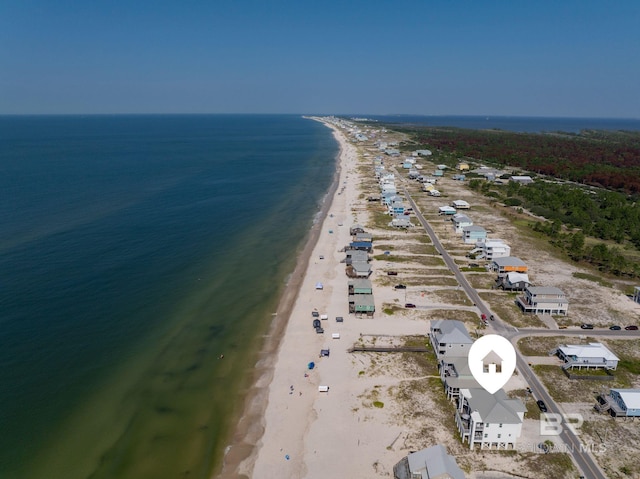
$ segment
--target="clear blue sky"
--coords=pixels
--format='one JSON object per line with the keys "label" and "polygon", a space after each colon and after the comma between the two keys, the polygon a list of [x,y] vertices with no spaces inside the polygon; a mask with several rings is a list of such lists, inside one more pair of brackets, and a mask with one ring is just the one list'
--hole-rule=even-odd
{"label": "clear blue sky", "polygon": [[1,0],[0,5],[0,114],[29,113],[394,113],[438,115],[500,115],[640,118],[640,1],[542,0],[531,1],[393,0],[294,0],[127,1]]}

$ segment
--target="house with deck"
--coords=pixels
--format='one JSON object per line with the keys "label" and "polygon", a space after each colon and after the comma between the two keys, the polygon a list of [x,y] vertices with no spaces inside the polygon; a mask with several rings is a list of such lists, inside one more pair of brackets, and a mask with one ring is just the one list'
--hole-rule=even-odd
{"label": "house with deck", "polygon": [[528,274],[528,266],[519,258],[512,256],[507,256],[505,257],[498,257],[493,259],[491,263],[491,269],[498,274],[498,278],[500,278],[511,272]]}
{"label": "house with deck", "polygon": [[357,315],[366,315],[372,317],[375,311],[375,307],[374,298],[372,294],[355,294],[348,296],[349,310],[350,313],[354,313]]}
{"label": "house with deck", "polygon": [[355,224],[350,227],[350,235],[353,236],[357,234],[358,233],[364,233],[365,231],[364,227],[362,225],[358,224]]}
{"label": "house with deck", "polygon": [[540,287],[528,286],[525,290],[523,296],[516,297],[516,303],[525,314],[539,314],[562,315],[566,316],[568,312],[568,300],[563,292],[559,288],[553,287]]}
{"label": "house with deck", "polygon": [[482,449],[515,449],[517,441],[520,436],[526,408],[520,399],[509,399],[502,388],[492,395],[482,388],[477,389],[461,389],[455,416],[456,425],[463,443],[468,442],[471,450],[477,445]]}
{"label": "house with deck", "polygon": [[510,272],[503,276],[499,277],[496,281],[496,287],[506,291],[524,291],[531,285],[527,273]]}
{"label": "house with deck", "polygon": [[466,215],[459,213],[457,213],[452,216],[451,220],[453,224],[454,230],[457,234],[461,234],[463,232],[463,228],[473,225],[473,221]]}
{"label": "house with deck", "polygon": [[584,345],[560,345],[555,352],[561,360],[565,362],[563,369],[600,369],[613,370],[617,369],[619,359],[614,353],[601,343],[591,343]]}
{"label": "house with deck", "polygon": [[468,357],[466,354],[463,356],[456,356],[444,357],[440,359],[439,366],[440,375],[447,398],[453,400],[459,397],[461,389],[469,389],[481,387],[474,378],[470,370],[468,362]]}
{"label": "house with deck", "polygon": [[608,395],[601,397],[601,402],[595,408],[600,412],[608,411],[613,417],[633,417],[631,418],[640,417],[640,389],[611,389]]}
{"label": "house with deck", "polygon": [[445,320],[435,320],[431,321],[430,330],[430,340],[437,358],[454,357],[466,356],[470,347],[473,343],[473,339],[469,335],[463,323],[457,320]]}
{"label": "house with deck", "polygon": [[438,214],[440,215],[451,216],[455,214],[456,214],[456,209],[450,206],[440,206],[438,210]]}
{"label": "house with deck", "polygon": [[389,222],[388,226],[399,228],[410,228],[414,226],[411,222],[408,216],[403,215],[403,216],[394,217],[390,223]]}
{"label": "house with deck", "polygon": [[456,210],[465,209],[469,209],[471,205],[467,202],[463,200],[454,200],[451,204],[451,206],[455,208]]}
{"label": "house with deck", "polygon": [[394,479],[465,479],[465,475],[456,462],[454,457],[449,455],[443,445],[436,445],[425,449],[411,453],[396,464],[393,469],[394,475]]}
{"label": "house with deck", "polygon": [[369,256],[366,251],[358,250],[347,250],[345,259],[342,261],[349,265],[355,262],[369,262]]}
{"label": "house with deck", "polygon": [[634,286],[634,294],[633,298],[634,302],[639,303],[640,303],[640,287],[636,286],[635,288]]}
{"label": "house with deck", "polygon": [[510,181],[524,185],[533,183],[533,179],[530,176],[526,175],[515,175],[510,177]]}
{"label": "house with deck", "polygon": [[[462,228],[461,236],[465,244],[476,244],[480,241],[486,240],[487,235],[487,231],[483,227],[476,225],[469,225]],[[476,248],[478,252],[482,249]],[[476,251],[474,250],[472,253]]]}
{"label": "house with deck", "polygon": [[372,271],[370,263],[366,262],[358,261],[354,261],[349,265],[347,267],[346,272],[349,277],[360,278],[367,278],[370,276]]}
{"label": "house with deck", "polygon": [[488,261],[492,261],[497,258],[510,256],[511,249],[509,245],[501,239],[492,239],[486,238],[483,240],[479,240],[476,244],[476,249],[478,249],[480,254],[479,257],[487,259]]}
{"label": "house with deck", "polygon": [[366,294],[373,295],[372,286],[372,282],[368,279],[357,279],[348,281],[348,295]]}

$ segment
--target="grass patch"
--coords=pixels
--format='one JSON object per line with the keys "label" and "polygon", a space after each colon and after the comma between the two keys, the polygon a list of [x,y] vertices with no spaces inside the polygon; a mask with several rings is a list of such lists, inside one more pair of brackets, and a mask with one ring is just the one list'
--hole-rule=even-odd
{"label": "grass patch", "polygon": [[382,408],[384,407],[384,403],[381,401],[373,401],[373,406],[377,408]]}
{"label": "grass patch", "polygon": [[602,286],[611,288],[614,287],[613,283],[605,280],[601,277],[591,274],[579,272],[573,272],[572,276],[579,279],[583,279],[595,282]]}
{"label": "grass patch", "polygon": [[384,303],[383,306],[382,310],[384,314],[391,315],[395,314],[395,312],[404,310],[404,308],[393,304],[388,303]]}
{"label": "grass patch", "polygon": [[529,337],[521,338],[517,344],[518,348],[523,355],[528,356],[547,356],[550,350],[554,349],[561,344],[566,344],[567,340],[573,340],[570,338],[559,336],[553,336],[549,337],[545,336],[531,336]]}

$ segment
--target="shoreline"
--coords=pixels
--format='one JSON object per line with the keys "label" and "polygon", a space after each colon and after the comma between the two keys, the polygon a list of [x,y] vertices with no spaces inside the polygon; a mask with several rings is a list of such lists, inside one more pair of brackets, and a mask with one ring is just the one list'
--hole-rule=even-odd
{"label": "shoreline", "polygon": [[[287,283],[280,297],[274,318],[268,329],[264,342],[258,355],[252,379],[244,399],[244,404],[230,436],[229,444],[225,449],[220,470],[211,476],[218,479],[249,478],[257,459],[265,429],[265,415],[269,402],[269,391],[275,372],[280,349],[284,340],[284,334],[289,322],[296,301],[300,295],[303,281],[307,275],[313,252],[319,241],[321,232],[335,199],[344,165],[344,149],[334,126],[316,117],[304,117],[310,120],[319,122],[332,130],[332,135],[340,147],[335,159],[336,165],[333,180],[323,199],[321,208],[309,231],[303,248],[299,253],[294,270],[289,276]],[[241,467],[247,472],[240,472]]]}

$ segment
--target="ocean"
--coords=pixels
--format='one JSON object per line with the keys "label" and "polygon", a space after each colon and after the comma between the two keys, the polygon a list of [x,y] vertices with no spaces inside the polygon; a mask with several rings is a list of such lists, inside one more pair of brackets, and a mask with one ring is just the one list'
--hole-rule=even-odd
{"label": "ocean", "polygon": [[631,131],[640,131],[640,119],[588,118],[536,117],[488,116],[453,116],[401,115],[356,115],[360,117],[364,117],[386,123],[403,124],[411,124],[436,127],[443,126],[470,129],[493,129],[516,132],[527,133],[558,132],[579,133],[584,130]]}
{"label": "ocean", "polygon": [[4,479],[207,478],[220,461],[228,433],[240,411],[258,350],[288,276],[333,177],[338,146],[327,127],[298,116],[274,115],[52,116],[0,117],[0,476]]}

